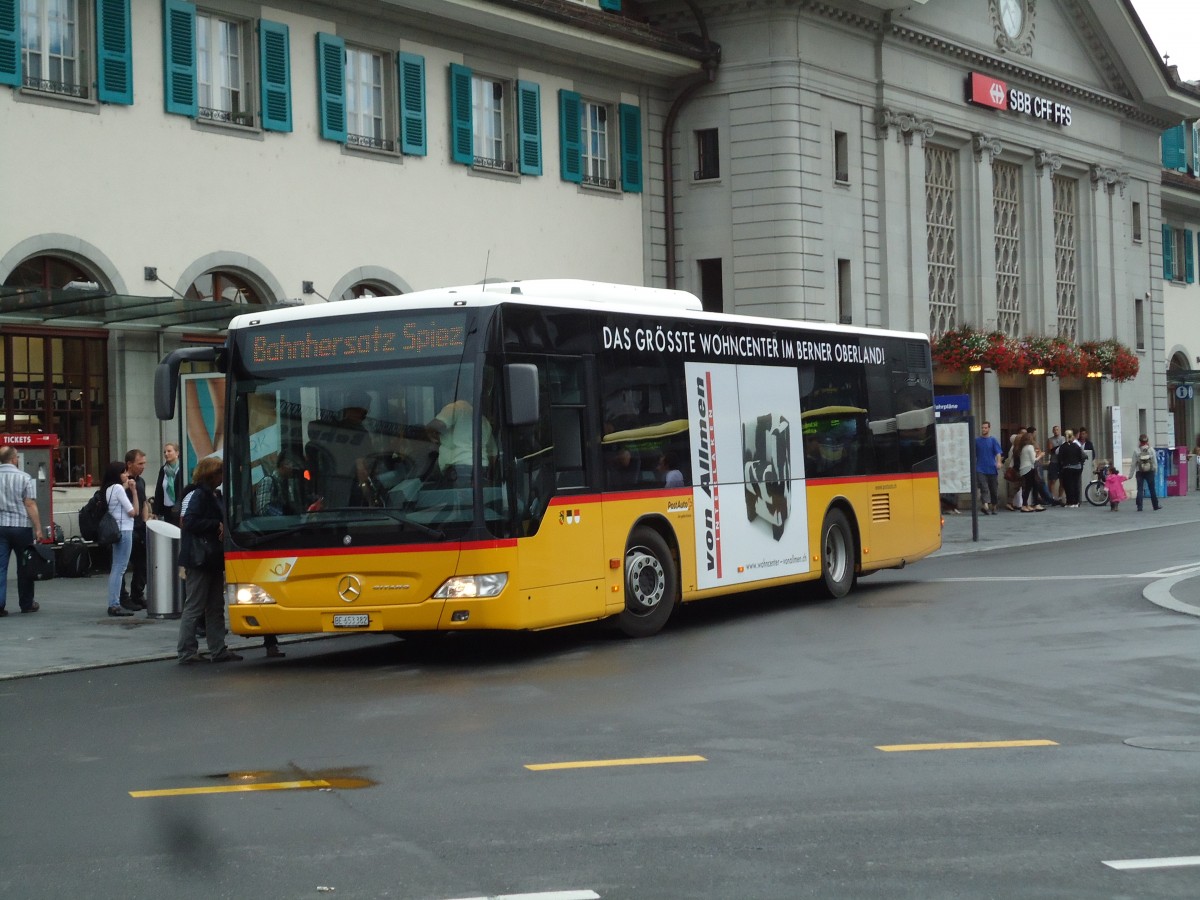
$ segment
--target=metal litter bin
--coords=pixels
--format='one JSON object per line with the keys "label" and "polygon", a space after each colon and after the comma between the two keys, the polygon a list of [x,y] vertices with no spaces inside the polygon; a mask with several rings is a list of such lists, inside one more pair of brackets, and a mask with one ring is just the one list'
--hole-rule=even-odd
{"label": "metal litter bin", "polygon": [[152,520],[147,523],[147,616],[157,618],[179,618],[182,610],[184,588],[178,573],[178,561],[181,538],[180,528],[165,521]]}

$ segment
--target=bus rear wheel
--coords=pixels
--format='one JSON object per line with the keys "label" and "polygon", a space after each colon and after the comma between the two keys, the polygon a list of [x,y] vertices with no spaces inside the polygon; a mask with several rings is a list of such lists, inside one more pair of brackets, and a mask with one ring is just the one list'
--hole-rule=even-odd
{"label": "bus rear wheel", "polygon": [[666,542],[655,530],[645,527],[637,527],[632,531],[625,553],[624,581],[625,595],[625,610],[618,616],[618,627],[628,637],[648,637],[660,631],[671,615],[678,595],[678,576],[674,559]]}
{"label": "bus rear wheel", "polygon": [[825,594],[834,599],[840,599],[849,593],[855,581],[855,559],[856,555],[854,535],[847,517],[841,510],[831,509],[826,515],[822,525],[820,546],[822,573],[822,586]]}

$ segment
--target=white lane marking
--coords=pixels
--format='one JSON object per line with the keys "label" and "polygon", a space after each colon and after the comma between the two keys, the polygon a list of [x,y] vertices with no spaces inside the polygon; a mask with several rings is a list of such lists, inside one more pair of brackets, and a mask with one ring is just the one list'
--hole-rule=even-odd
{"label": "white lane marking", "polygon": [[1193,563],[1176,566],[1162,568],[1145,574],[1149,576],[1162,577],[1176,575],[1182,575],[1200,572],[1200,564]]}
{"label": "white lane marking", "polygon": [[568,890],[547,892],[512,894],[474,897],[470,898],[461,898],[461,900],[600,900],[600,895],[590,890]]}
{"label": "white lane marking", "polygon": [[[1099,575],[1080,574],[1076,575],[1036,575],[1037,581],[1073,581],[1096,580],[1103,581],[1117,579],[1151,579],[1158,577],[1153,573],[1127,573],[1123,574]],[[951,583],[996,582],[1028,583],[1030,577],[1020,576],[981,576],[979,577],[950,577],[922,579],[922,583]]]}
{"label": "white lane marking", "polygon": [[1148,869],[1193,866],[1200,866],[1200,856],[1192,856],[1190,857],[1175,857],[1121,860],[1102,861],[1103,864],[1114,869],[1124,870]]}

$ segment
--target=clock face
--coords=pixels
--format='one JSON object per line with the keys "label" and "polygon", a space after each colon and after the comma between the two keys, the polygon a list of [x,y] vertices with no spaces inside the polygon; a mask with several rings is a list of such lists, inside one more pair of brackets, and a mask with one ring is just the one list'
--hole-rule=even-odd
{"label": "clock face", "polygon": [[1005,32],[1010,38],[1015,39],[1022,31],[1024,20],[1024,5],[1023,0],[999,0],[999,11],[1001,24]]}

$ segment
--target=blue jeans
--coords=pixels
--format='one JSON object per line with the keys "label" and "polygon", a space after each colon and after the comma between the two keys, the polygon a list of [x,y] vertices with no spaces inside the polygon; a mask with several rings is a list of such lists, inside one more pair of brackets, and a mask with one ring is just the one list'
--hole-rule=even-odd
{"label": "blue jeans", "polygon": [[34,543],[32,527],[22,527],[0,526],[0,609],[4,609],[7,598],[7,586],[10,552],[16,555],[18,562],[17,584],[19,605],[22,610],[30,609],[34,601],[34,588],[35,582],[31,575],[27,575],[22,572],[19,565],[21,552]]}
{"label": "blue jeans", "polygon": [[129,562],[133,544],[133,530],[121,530],[119,542],[112,546],[112,563],[108,580],[108,604],[110,608],[119,606],[123,577]]}
{"label": "blue jeans", "polygon": [[1140,512],[1143,508],[1143,502],[1144,494],[1148,492],[1153,507],[1158,510],[1159,502],[1156,491],[1156,472],[1143,472],[1139,471],[1135,473],[1137,487],[1136,498],[1136,507]]}

